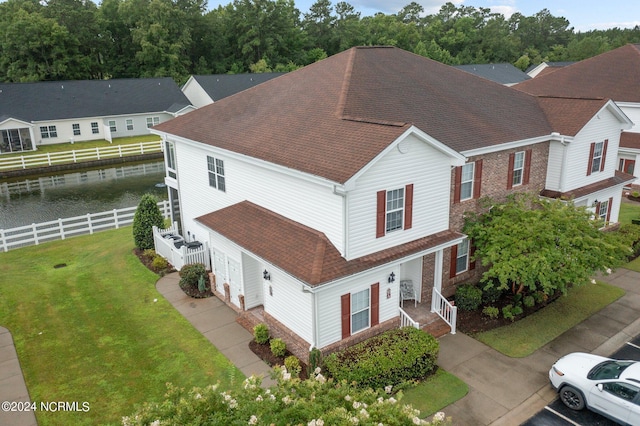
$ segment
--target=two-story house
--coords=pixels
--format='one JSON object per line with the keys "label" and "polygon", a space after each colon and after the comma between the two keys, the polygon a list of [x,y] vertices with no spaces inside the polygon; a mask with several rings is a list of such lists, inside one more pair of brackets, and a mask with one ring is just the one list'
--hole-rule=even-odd
{"label": "two-story house", "polygon": [[640,184],[640,168],[636,168],[636,162],[640,160],[640,146],[638,142],[640,130],[640,44],[628,44],[621,47],[581,61],[569,64],[550,73],[541,75],[513,86],[519,90],[536,95],[548,95],[568,97],[612,99],[635,124],[623,135],[619,150],[611,151],[611,156],[617,156],[617,169],[636,176],[636,184]]}
{"label": "two-story house", "polygon": [[[605,100],[577,100],[535,97],[391,46],[354,48],[211,104],[151,129],[165,140],[169,194],[179,212],[184,236],[209,243],[217,292],[241,312],[259,309],[266,322],[287,331],[292,342],[308,350],[314,346],[328,352],[405,323],[410,304],[415,315],[429,314],[434,306],[442,306],[442,295],[452,295],[458,282],[473,278],[472,248],[462,231],[462,212],[478,209],[478,200],[486,195],[499,199],[515,191],[565,193],[594,184],[596,189],[575,194],[586,204],[608,200],[609,221],[616,222],[622,184],[615,180],[615,159],[605,153],[618,147],[620,131],[632,124],[613,102]],[[408,304],[400,299],[399,285],[409,280],[414,285],[416,300]],[[589,164],[590,174],[573,179],[573,167],[586,171]]]}

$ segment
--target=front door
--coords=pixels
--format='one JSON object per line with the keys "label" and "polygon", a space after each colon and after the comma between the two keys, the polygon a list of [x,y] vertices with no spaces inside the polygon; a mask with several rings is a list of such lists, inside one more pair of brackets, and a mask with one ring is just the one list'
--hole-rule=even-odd
{"label": "front door", "polygon": [[633,175],[634,173],[635,164],[635,160],[624,160],[624,167],[623,171],[626,173]]}

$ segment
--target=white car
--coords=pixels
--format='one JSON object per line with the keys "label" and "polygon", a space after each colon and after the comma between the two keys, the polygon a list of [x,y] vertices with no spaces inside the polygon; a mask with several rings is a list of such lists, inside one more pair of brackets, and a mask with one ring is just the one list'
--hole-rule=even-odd
{"label": "white car", "polygon": [[558,391],[561,401],[568,407],[574,410],[581,410],[587,408],[624,425],[640,425],[640,362],[625,360],[617,360],[586,353],[572,353],[561,358],[550,368],[549,375],[552,386]]}

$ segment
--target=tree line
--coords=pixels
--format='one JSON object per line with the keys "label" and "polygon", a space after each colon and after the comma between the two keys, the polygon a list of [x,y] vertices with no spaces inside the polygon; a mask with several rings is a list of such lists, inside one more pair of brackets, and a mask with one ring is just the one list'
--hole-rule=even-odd
{"label": "tree line", "polygon": [[392,45],[451,65],[477,63],[511,63],[522,69],[544,61],[578,61],[630,43],[640,42],[640,28],[597,30],[577,33],[566,18],[553,16],[546,8],[530,17],[517,13],[508,18],[487,9],[445,3],[437,14],[427,15],[419,4],[412,2],[395,14],[379,13],[373,16],[362,16],[349,3],[342,1],[333,5],[330,0],[318,0],[305,12],[298,11],[293,0],[237,0],[209,11],[205,0],[104,0],[98,5],[90,0],[8,0],[0,4],[0,81],[13,82],[170,76],[181,84],[192,74],[290,71],[358,45]]}

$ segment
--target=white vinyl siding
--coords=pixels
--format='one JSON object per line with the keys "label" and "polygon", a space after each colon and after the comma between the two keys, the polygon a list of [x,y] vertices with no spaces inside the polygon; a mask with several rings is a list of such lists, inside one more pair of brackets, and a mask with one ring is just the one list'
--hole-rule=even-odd
{"label": "white vinyl siding", "polygon": [[[347,233],[348,237],[346,258],[352,259],[449,229],[449,215],[451,183],[451,163],[449,157],[413,136],[410,136],[402,142],[406,153],[402,153],[397,149],[392,149],[375,163],[357,180],[355,189],[347,193]],[[414,184],[413,190],[412,227],[401,232],[392,232],[381,238],[376,238],[377,191],[403,188],[409,184]]]}

